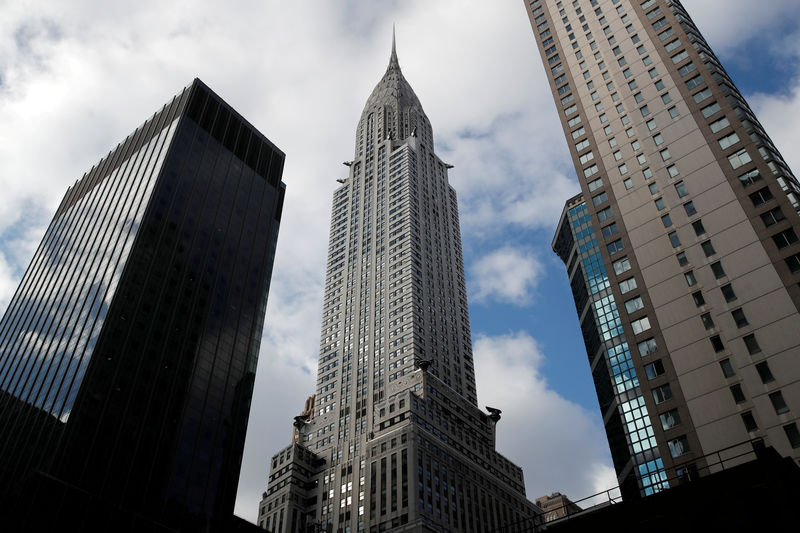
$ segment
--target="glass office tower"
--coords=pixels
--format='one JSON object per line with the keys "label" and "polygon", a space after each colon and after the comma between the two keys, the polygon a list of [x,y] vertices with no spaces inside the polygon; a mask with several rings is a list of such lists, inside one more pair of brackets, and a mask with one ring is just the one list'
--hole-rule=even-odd
{"label": "glass office tower", "polygon": [[3,430],[0,440],[0,497],[31,530],[57,525],[84,529],[209,531],[232,516],[285,186],[281,182],[284,154],[198,79],[194,81],[73,185],[64,198],[0,323],[0,416]]}
{"label": "glass office tower", "polygon": [[495,451],[495,427],[501,415],[495,410],[486,415],[477,405],[456,193],[448,181],[448,166],[435,154],[432,127],[415,93],[402,74],[393,45],[388,68],[367,101],[356,129],[354,161],[347,162],[349,173],[333,196],[316,395],[296,421],[297,441],[272,457],[269,484],[259,508],[259,526],[277,533],[316,531],[520,531],[524,519],[542,512],[525,498],[522,470]]}
{"label": "glass office tower", "polygon": [[[679,0],[524,0],[579,180],[585,207],[586,231],[591,231],[608,284],[638,383],[634,389],[643,399],[641,423],[630,420],[625,400],[606,401],[605,387],[618,385],[611,365],[603,383],[597,381],[603,372],[592,366],[618,477],[625,497],[649,493],[645,478],[630,475],[646,458],[636,456],[635,444],[652,431],[655,443],[646,453],[660,458],[670,483],[714,471],[720,462],[766,444],[785,456],[800,460],[800,361],[800,238],[800,185]],[[607,338],[598,346],[584,310],[584,294],[574,293],[591,363],[614,365]],[[573,200],[568,202],[554,245],[575,282],[575,264],[586,250],[565,245]],[[630,458],[614,451],[630,447]]]}

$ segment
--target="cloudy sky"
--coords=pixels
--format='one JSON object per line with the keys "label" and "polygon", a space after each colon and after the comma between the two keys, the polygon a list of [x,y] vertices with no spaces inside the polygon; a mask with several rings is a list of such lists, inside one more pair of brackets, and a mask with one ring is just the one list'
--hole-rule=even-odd
{"label": "cloudy sky", "polygon": [[[194,77],[202,79],[288,154],[283,178],[288,188],[236,509],[237,514],[254,521],[271,454],[289,443],[292,418],[314,390],[331,193],[346,170],[341,161],[352,159],[356,124],[367,97],[388,63],[392,22],[397,24],[399,62],[433,124],[437,153],[455,166],[449,177],[459,196],[480,405],[495,405],[503,410],[497,449],[524,467],[529,498],[558,490],[579,499],[615,484],[595,396],[564,269],[549,247],[563,202],[579,190],[522,0],[345,0],[321,2],[274,0],[210,2],[0,0],[0,313],[6,306],[65,189]],[[800,0],[683,0],[685,5],[791,165],[800,170]]]}

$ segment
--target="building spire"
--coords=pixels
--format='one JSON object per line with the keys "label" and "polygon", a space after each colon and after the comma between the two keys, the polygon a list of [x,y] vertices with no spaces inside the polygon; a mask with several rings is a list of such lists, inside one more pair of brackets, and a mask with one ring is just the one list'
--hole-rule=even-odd
{"label": "building spire", "polygon": [[390,58],[389,68],[395,67],[399,69],[399,64],[396,52],[395,26],[393,23],[392,40],[392,46]]}

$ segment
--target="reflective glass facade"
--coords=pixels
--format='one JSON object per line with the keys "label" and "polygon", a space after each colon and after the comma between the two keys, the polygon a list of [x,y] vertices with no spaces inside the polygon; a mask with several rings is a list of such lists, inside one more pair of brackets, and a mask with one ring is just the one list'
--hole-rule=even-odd
{"label": "reflective glass facade", "polygon": [[[22,484],[21,509],[46,497],[52,516],[62,523],[101,528],[123,516],[135,516],[184,531],[205,531],[232,515],[284,192],[281,175],[285,155],[197,79],[68,190],[0,325],[0,417],[5,429],[0,440],[3,496],[17,494]],[[30,507],[29,524],[51,525],[38,515]]]}
{"label": "reflective glass facade", "polygon": [[[554,248],[570,270],[571,283],[596,386],[612,450],[612,455],[618,472],[625,471],[625,464],[631,460],[633,467],[619,483],[625,492],[636,491],[648,495],[668,487],[667,476],[650,419],[616,302],[603,261],[586,203],[579,198],[568,204],[561,222]],[[625,436],[624,442],[616,436]]]}

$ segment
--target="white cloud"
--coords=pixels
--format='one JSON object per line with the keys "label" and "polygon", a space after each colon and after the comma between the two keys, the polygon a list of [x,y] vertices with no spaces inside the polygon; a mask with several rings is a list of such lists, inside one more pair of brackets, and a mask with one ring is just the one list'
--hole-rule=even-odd
{"label": "white cloud", "polygon": [[544,272],[544,266],[531,251],[506,245],[479,258],[470,270],[469,284],[472,290],[470,295],[473,302],[503,302],[519,305],[526,305],[530,302],[537,283]]}
{"label": "white cloud", "polygon": [[[512,229],[541,230],[551,235],[565,200],[578,190],[556,112],[522,2],[463,0],[371,2],[300,2],[242,0],[231,3],[195,2],[189,10],[183,2],[7,1],[0,8],[0,287],[1,313],[65,189],[196,75],[202,79],[288,154],[283,178],[288,186],[236,512],[253,521],[267,479],[266,460],[289,441],[291,419],[313,391],[331,196],[337,178],[346,175],[341,162],[352,158],[355,128],[361,109],[387,63],[392,21],[397,23],[399,60],[433,124],[438,153],[455,167],[450,178],[459,195],[465,249],[478,249]],[[536,458],[518,441],[506,447],[525,463],[528,482],[536,481],[536,494],[560,490],[579,496],[593,491],[609,471],[580,464],[607,465],[607,460],[584,450],[562,467],[560,447],[570,451],[591,441],[606,450],[601,430],[592,431],[585,412],[548,389],[540,366],[529,368],[517,357],[501,368],[478,366],[479,392],[506,411],[500,427],[501,444],[513,418],[537,420],[523,436],[545,455]],[[713,46],[733,47],[741,36],[752,35],[796,11],[797,0],[763,3],[736,0],[720,10],[718,0],[684,0]],[[521,265],[522,279],[493,291],[506,301],[528,301],[542,272],[535,255],[521,251],[512,258]],[[777,102],[764,98],[762,120],[788,157],[792,152],[773,130],[787,131],[786,138],[799,139],[786,117]],[[480,337],[478,349],[531,347],[521,332],[505,343]],[[515,405],[492,395],[500,377],[516,380]],[[509,263],[486,265],[509,279]],[[540,405],[555,405],[558,417],[543,412]],[[796,110],[797,92],[785,104]],[[523,375],[506,376],[508,365]]]}
{"label": "white cloud", "polygon": [[725,0],[724,5],[718,0],[683,0],[683,4],[697,26],[717,54],[728,52],[738,47],[753,37],[782,23],[790,22],[795,25],[800,19],[800,0],[770,0],[768,5],[750,0]]}
{"label": "white cloud", "polygon": [[797,119],[800,115],[800,78],[796,78],[792,86],[791,92],[787,95],[772,95],[758,94],[751,96],[748,100],[760,121],[783,156],[791,169],[800,173],[800,154],[797,149],[800,144],[800,123]]}
{"label": "white cloud", "polygon": [[549,387],[542,371],[548,360],[534,340],[528,333],[520,331],[498,336],[477,335],[474,346],[477,388],[480,407],[488,405],[502,410],[502,418],[498,424],[497,450],[523,467],[528,497],[532,499],[556,491],[566,494],[572,499],[584,498],[617,485],[610,459],[604,432],[597,422],[598,416],[559,395]]}

